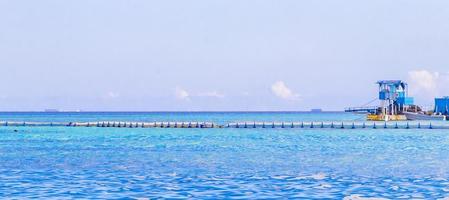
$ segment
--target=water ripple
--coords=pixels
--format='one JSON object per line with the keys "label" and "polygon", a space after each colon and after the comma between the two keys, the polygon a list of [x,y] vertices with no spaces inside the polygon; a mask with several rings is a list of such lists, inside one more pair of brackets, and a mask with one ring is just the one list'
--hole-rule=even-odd
{"label": "water ripple", "polygon": [[449,190],[449,134],[440,130],[423,130],[419,133],[406,130],[281,130],[237,130],[227,129],[197,130],[162,129],[126,129],[66,128],[62,127],[42,128],[32,128],[22,127],[19,132],[13,132],[11,128],[2,127],[0,133],[0,197],[27,198],[78,199],[112,199],[123,198],[140,199],[167,198],[171,199],[184,198],[219,199],[264,199],[295,198],[318,199],[409,199],[414,198],[431,199],[446,198]]}

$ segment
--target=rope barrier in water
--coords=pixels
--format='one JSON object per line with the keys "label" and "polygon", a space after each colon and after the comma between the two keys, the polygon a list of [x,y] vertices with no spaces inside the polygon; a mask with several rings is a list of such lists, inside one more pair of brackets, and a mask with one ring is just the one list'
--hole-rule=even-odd
{"label": "rope barrier in water", "polygon": [[[247,122],[235,122],[222,125],[214,122],[181,122],[177,121],[161,122],[134,122],[112,121],[90,122],[24,122],[5,121],[0,122],[0,126],[45,126],[56,127],[60,126],[77,127],[90,127],[105,128],[109,127],[118,128],[241,128],[250,129],[263,128],[302,129],[314,129],[318,128],[323,129],[327,128],[330,129],[365,129],[370,128],[375,129],[379,128],[378,122],[354,121],[344,121],[340,122],[330,121],[322,121],[318,122],[312,121],[308,122],[304,121],[298,122],[259,122],[255,121]],[[404,122],[383,122],[381,127],[384,129],[449,129],[449,122],[424,122],[420,121],[416,122],[410,121]]]}

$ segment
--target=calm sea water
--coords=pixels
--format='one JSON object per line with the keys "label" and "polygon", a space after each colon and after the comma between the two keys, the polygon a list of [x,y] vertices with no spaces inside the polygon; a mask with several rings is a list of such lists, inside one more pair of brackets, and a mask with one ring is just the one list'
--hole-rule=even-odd
{"label": "calm sea water", "polygon": [[[31,198],[76,199],[126,199],[181,198],[220,199],[264,199],[293,198],[316,199],[353,199],[373,197],[391,199],[435,199],[447,197],[449,192],[449,130],[423,130],[366,129],[345,130],[333,129],[163,129],[56,127],[0,127],[0,197],[15,199]],[[21,121],[99,121],[106,120],[141,121],[210,121],[219,122],[243,121],[360,120],[362,116],[340,113],[128,113],[0,113],[0,120]]]}

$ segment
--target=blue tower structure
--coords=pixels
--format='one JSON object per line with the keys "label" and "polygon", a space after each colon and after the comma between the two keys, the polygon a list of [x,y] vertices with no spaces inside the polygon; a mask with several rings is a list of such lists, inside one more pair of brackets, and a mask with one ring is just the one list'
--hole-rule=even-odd
{"label": "blue tower structure", "polygon": [[445,96],[447,97],[437,98],[435,98],[435,104],[434,113],[436,113],[444,115],[449,115],[449,96]]}
{"label": "blue tower structure", "polygon": [[390,116],[402,115],[405,110],[409,106],[414,104],[414,100],[412,97],[408,97],[408,86],[406,82],[399,80],[382,80],[377,82],[379,89],[379,94],[380,106],[377,111],[378,116],[380,114],[384,116]]}

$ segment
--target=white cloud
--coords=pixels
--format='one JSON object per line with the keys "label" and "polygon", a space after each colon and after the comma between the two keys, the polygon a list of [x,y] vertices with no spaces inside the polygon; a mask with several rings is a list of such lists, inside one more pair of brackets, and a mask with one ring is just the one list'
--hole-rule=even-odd
{"label": "white cloud", "polygon": [[435,97],[441,96],[445,96],[449,95],[449,73],[434,72],[426,70],[415,70],[408,73],[409,89],[411,94],[418,97],[425,99],[430,102]]}
{"label": "white cloud", "polygon": [[179,87],[176,87],[175,92],[175,97],[178,99],[185,100],[189,100],[189,96],[190,96],[188,92],[185,90]]}
{"label": "white cloud", "polygon": [[209,92],[200,93],[196,96],[203,97],[211,97],[220,98],[224,98],[225,96],[225,95],[216,91],[213,91]]}
{"label": "white cloud", "polygon": [[278,97],[283,99],[292,100],[298,100],[299,98],[299,94],[294,93],[291,89],[287,87],[285,83],[282,81],[276,81],[271,87],[272,92]]}
{"label": "white cloud", "polygon": [[440,74],[437,72],[432,72],[425,70],[414,70],[416,71],[412,71],[408,72],[409,76],[410,83],[414,85],[414,87],[418,89],[422,89],[432,93],[436,92],[437,88],[438,80],[439,82]]}
{"label": "white cloud", "polygon": [[106,96],[108,97],[106,98],[115,99],[113,98],[117,98],[121,95],[119,93],[110,91],[111,92],[108,92]]}
{"label": "white cloud", "polygon": [[217,91],[213,91],[194,93],[188,92],[187,90],[183,89],[180,87],[176,87],[175,92],[175,96],[177,99],[184,100],[190,100],[191,97],[205,97],[220,98],[224,98],[225,96],[224,94]]}
{"label": "white cloud", "polygon": [[250,93],[246,91],[245,91],[241,93],[243,96],[250,96]]}

